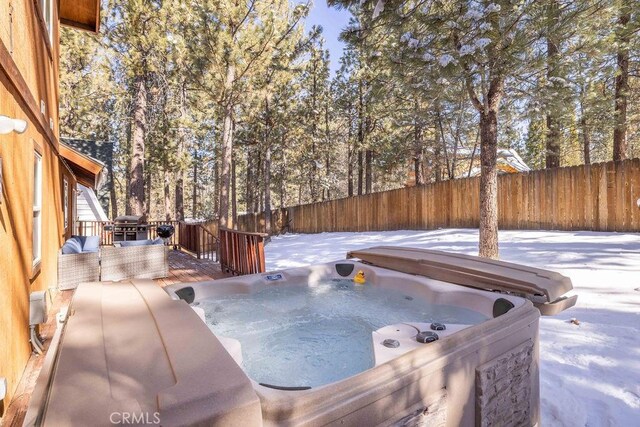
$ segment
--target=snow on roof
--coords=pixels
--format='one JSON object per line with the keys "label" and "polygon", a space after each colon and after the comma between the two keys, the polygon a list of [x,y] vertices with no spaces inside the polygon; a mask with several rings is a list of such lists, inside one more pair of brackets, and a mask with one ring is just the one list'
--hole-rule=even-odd
{"label": "snow on roof", "polygon": [[[497,149],[497,166],[498,170],[504,173],[516,173],[527,172],[531,170],[529,166],[524,161],[514,149]],[[480,167],[475,167],[470,170],[470,172],[465,176],[472,177],[480,175]],[[468,149],[459,149],[458,153],[465,157],[472,157],[472,151]],[[476,157],[479,153],[475,153]]]}

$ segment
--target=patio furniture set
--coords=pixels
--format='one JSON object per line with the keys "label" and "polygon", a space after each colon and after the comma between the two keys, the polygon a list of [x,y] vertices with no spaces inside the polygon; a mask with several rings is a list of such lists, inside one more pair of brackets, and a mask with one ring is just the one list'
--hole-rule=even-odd
{"label": "patio furniture set", "polygon": [[101,281],[115,281],[138,278],[152,279],[167,277],[169,272],[167,252],[168,248],[162,238],[153,239],[115,242],[113,246],[100,246],[99,236],[74,236],[65,242],[58,255],[58,289],[63,290],[75,289],[79,283]]}

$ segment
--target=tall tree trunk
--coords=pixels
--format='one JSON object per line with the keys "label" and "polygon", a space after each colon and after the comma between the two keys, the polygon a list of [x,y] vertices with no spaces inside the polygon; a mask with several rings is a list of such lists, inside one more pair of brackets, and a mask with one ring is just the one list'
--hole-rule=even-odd
{"label": "tall tree trunk", "polygon": [[330,189],[330,177],[331,173],[330,164],[330,157],[329,153],[326,153],[325,164],[325,178],[327,187],[326,190],[326,200],[330,200],[331,196]]}
{"label": "tall tree trunk", "polygon": [[464,97],[460,97],[458,108],[458,112],[456,122],[456,127],[454,135],[454,144],[451,162],[450,171],[450,179],[456,179],[457,163],[458,150],[463,144],[461,138],[462,125],[464,114]]}
{"label": "tall tree trunk", "polygon": [[364,103],[363,84],[360,80],[358,83],[358,125],[357,138],[358,160],[358,195],[363,195],[363,180],[364,176],[363,161],[363,150],[365,143],[365,122]]}
{"label": "tall tree trunk", "polygon": [[198,185],[199,175],[198,177],[199,172],[198,168],[199,164],[199,156],[197,150],[194,154],[193,165],[193,176],[192,199],[192,216],[194,219],[198,218],[197,205],[198,207]]}
{"label": "tall tree trunk", "polygon": [[259,203],[260,203],[258,211],[261,212],[265,211],[264,210],[264,199],[265,195],[264,188],[261,188],[260,193],[260,198]]}
{"label": "tall tree trunk", "polygon": [[[126,156],[125,160],[126,164],[130,165],[132,161],[133,155],[132,133],[133,129],[134,121],[130,119],[127,128],[127,134],[125,150]],[[132,211],[131,206],[129,202],[130,186],[130,179],[131,175],[129,170],[127,169],[125,179],[125,215],[132,215]],[[117,216],[112,217],[115,219]]]}
{"label": "tall tree trunk", "polygon": [[[262,211],[260,207],[262,200],[262,190],[256,185],[253,191],[253,212],[258,212],[258,213]],[[261,174],[260,172],[263,166],[262,160],[258,151],[257,154],[257,160],[256,165],[254,171],[254,182],[259,183],[261,179]]]}
{"label": "tall tree trunk", "polygon": [[352,197],[354,195],[353,168],[353,159],[354,147],[352,143],[352,117],[351,113],[352,109],[351,104],[349,104],[348,109],[349,113],[348,124],[347,147],[347,164],[348,172],[347,176],[348,184],[348,197]]}
{"label": "tall tree trunk", "polygon": [[163,188],[164,196],[164,200],[165,220],[170,222],[172,215],[171,209],[170,186],[170,173],[168,169],[169,168],[165,168],[164,173],[164,184]]}
{"label": "tall tree trunk", "polygon": [[177,221],[183,221],[185,217],[184,214],[184,171],[181,165],[176,173],[175,194],[175,217]]}
{"label": "tall tree trunk", "polygon": [[[416,114],[414,125],[414,154],[413,159],[414,165],[415,185],[419,186],[424,184],[423,165],[424,151],[422,139],[422,129]],[[417,112],[418,110],[418,104],[416,99],[415,106]]]}
{"label": "tall tree trunk", "polygon": [[623,1],[621,6],[620,15],[618,19],[618,29],[616,37],[618,42],[617,63],[617,69],[615,81],[615,119],[613,155],[613,161],[619,161],[627,158],[627,108],[629,88],[629,46],[630,38],[628,26],[630,19],[630,2]]}
{"label": "tall tree trunk", "polygon": [[139,76],[135,78],[134,87],[134,98],[132,134],[132,144],[131,160],[129,170],[129,184],[128,205],[131,214],[140,216],[144,215],[145,203],[144,185],[145,177],[144,173],[145,151],[146,121],[147,95],[144,77]]}
{"label": "tall tree trunk", "polygon": [[219,227],[233,227],[232,221],[229,217],[229,202],[230,180],[230,174],[233,146],[233,112],[234,108],[232,91],[235,78],[235,67],[232,65],[228,65],[225,83],[225,90],[228,99],[225,101],[223,111],[223,125],[222,146],[220,183],[221,185],[219,193]]}
{"label": "tall tree trunk", "polygon": [[281,176],[279,190],[279,205],[280,209],[284,208],[286,205],[285,179],[284,177],[286,168],[283,169]]}
{"label": "tall tree trunk", "polygon": [[323,200],[330,200],[330,179],[329,181],[330,173],[330,150],[331,138],[329,122],[329,109],[328,102],[325,102],[325,151],[326,149],[325,158],[325,176],[326,194],[325,198],[325,189],[323,189]]}
{"label": "tall tree trunk", "polygon": [[442,168],[441,151],[442,147],[440,125],[439,114],[434,115],[434,128],[433,126],[434,134],[433,161],[433,167],[434,179],[437,183],[442,180]]}
{"label": "tall tree trunk", "polygon": [[581,128],[583,147],[583,156],[584,164],[591,164],[590,151],[590,136],[588,128],[588,124],[587,119],[585,115],[584,109],[581,105],[580,130]]}
{"label": "tall tree trunk", "polygon": [[187,115],[186,96],[186,89],[183,83],[180,104],[180,109],[182,122],[180,126],[178,134],[179,138],[177,150],[178,166],[177,164],[175,187],[175,217],[177,221],[183,221],[185,217],[184,214],[184,167],[183,160],[187,137],[185,127],[185,123]]}
{"label": "tall tree trunk", "polygon": [[560,166],[560,133],[558,123],[552,114],[547,114],[545,123],[547,128],[546,137],[546,149],[545,164],[546,168],[555,168]]}
{"label": "tall tree trunk", "polygon": [[231,207],[234,229],[237,229],[237,223],[236,225],[237,217],[237,191],[236,168],[236,162],[235,155],[232,159],[231,172]]}
{"label": "tall tree trunk", "polygon": [[246,197],[245,195],[246,210],[250,212],[254,212],[253,207],[253,203],[254,185],[251,184],[254,182],[253,173],[253,166],[252,151],[250,147],[247,147],[247,156],[246,179],[246,184],[245,189]]}
{"label": "tall tree trunk", "polygon": [[271,234],[272,219],[271,212],[271,142],[270,138],[272,122],[271,122],[269,101],[265,99],[265,131],[264,136],[265,154],[264,169],[263,173],[264,177],[264,204],[265,226],[265,233]]}
{"label": "tall tree trunk", "polygon": [[[447,147],[441,111],[439,102],[437,100],[435,107],[437,123],[438,127],[435,131],[440,133],[439,140],[442,148],[442,152],[444,155],[444,165],[449,179],[453,179],[449,158],[448,149]],[[440,173],[442,173],[442,161],[440,164]]]}
{"label": "tall tree trunk", "polygon": [[498,244],[498,219],[497,178],[497,112],[489,109],[488,113],[481,113],[480,116],[480,154],[481,166],[480,189],[480,215],[479,238],[479,256],[497,259],[499,255]]}
{"label": "tall tree trunk", "polygon": [[147,159],[147,163],[146,168],[144,175],[145,176],[144,183],[144,192],[145,196],[144,211],[144,217],[147,219],[151,218],[152,212],[152,197],[153,177],[151,173],[152,166],[151,163],[151,159]]}
{"label": "tall tree trunk", "polygon": [[113,173],[113,168],[109,168],[108,171],[109,181],[111,184],[109,191],[110,195],[110,199],[111,217],[112,220],[118,217],[118,210],[117,197],[114,178]]}
{"label": "tall tree trunk", "polygon": [[[497,259],[499,255],[498,238],[498,202],[497,155],[498,127],[498,112],[502,96],[504,92],[504,78],[499,72],[492,78],[493,70],[490,70],[488,91],[483,94],[482,102],[477,96],[472,78],[467,76],[466,81],[467,91],[473,106],[480,114],[480,161],[481,165],[480,188],[479,237],[479,256]],[[494,56],[496,47],[489,51],[489,57]]]}
{"label": "tall tree trunk", "polygon": [[[280,184],[280,208],[283,209],[286,205],[286,201],[287,193],[286,195],[285,175],[287,171],[287,163],[286,150],[283,150],[282,155],[281,171]],[[281,138],[281,146],[286,148],[286,141],[284,133]]]}
{"label": "tall tree trunk", "polygon": [[363,156],[363,152],[360,148],[358,151],[357,157],[358,167],[358,195],[362,195],[363,193],[363,181],[364,177]]}
{"label": "tall tree trunk", "polygon": [[265,233],[271,234],[272,221],[271,208],[271,191],[270,187],[271,173],[271,148],[268,144],[265,150],[264,175],[264,203],[265,225]]}
{"label": "tall tree trunk", "polygon": [[[559,109],[555,101],[547,99],[546,111],[546,168],[554,168],[560,166],[561,137],[559,115]],[[558,77],[559,71],[559,43],[556,39],[556,32],[555,27],[559,18],[559,6],[556,0],[548,0],[547,20],[548,18],[546,43],[547,45],[547,79],[549,84],[554,85],[554,78]]]}
{"label": "tall tree trunk", "polygon": [[353,168],[353,149],[350,142],[348,148],[347,156],[348,154],[347,163],[347,175],[348,193],[348,197],[352,197],[354,195]]}
{"label": "tall tree trunk", "polygon": [[365,155],[365,187],[366,194],[372,193],[372,186],[373,176],[372,167],[373,151],[368,149],[367,148]]}
{"label": "tall tree trunk", "polygon": [[219,212],[219,205],[220,199],[214,196],[220,193],[220,166],[219,151],[215,148],[213,149],[215,158],[213,162],[213,179],[214,183],[213,210],[216,214]]}
{"label": "tall tree trunk", "polygon": [[311,168],[311,172],[309,178],[309,185],[312,204],[318,201],[317,182],[317,169],[318,169],[316,156],[317,142],[317,113],[316,115],[317,107],[317,61],[312,60],[313,67],[312,70],[312,91],[311,95],[312,99],[312,115],[313,113],[311,138],[312,142],[311,153],[312,157]]}

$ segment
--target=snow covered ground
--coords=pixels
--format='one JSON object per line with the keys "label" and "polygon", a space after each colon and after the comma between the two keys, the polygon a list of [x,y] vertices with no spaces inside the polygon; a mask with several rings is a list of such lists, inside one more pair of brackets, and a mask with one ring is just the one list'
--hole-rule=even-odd
{"label": "snow covered ground", "polygon": [[[640,234],[583,232],[518,231],[501,231],[500,236],[501,259],[558,271],[570,277],[579,298],[576,306],[554,317],[543,317],[540,324],[541,356],[541,398],[542,426],[640,426]],[[477,255],[478,230],[454,229],[429,231],[406,231],[350,233],[289,234],[273,238],[265,251],[268,271],[344,259],[346,251],[380,244],[429,248]],[[569,322],[571,318],[578,318],[579,326]]]}

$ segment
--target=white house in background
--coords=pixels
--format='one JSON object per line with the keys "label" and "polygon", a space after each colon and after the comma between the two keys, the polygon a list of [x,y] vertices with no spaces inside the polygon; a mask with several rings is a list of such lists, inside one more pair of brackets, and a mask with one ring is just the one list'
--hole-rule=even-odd
{"label": "white house in background", "polygon": [[[88,189],[95,188],[92,195],[84,195],[85,201],[78,193],[78,217],[75,218],[82,221],[95,221],[100,220],[104,213],[109,214],[113,214],[114,196],[112,191],[113,187],[113,143],[108,141],[94,140],[69,137],[61,137],[61,142],[80,153],[86,158],[90,158],[104,165],[99,181],[94,187],[84,184]],[[98,204],[94,210],[92,207],[95,202],[97,196]]]}
{"label": "white house in background", "polygon": [[93,189],[84,186],[80,184],[77,185],[76,207],[77,211],[76,216],[77,220],[82,221],[108,221],[108,217],[100,203]]}
{"label": "white house in background", "polygon": [[[463,178],[479,176],[481,171],[480,164],[480,154],[479,149],[471,149],[458,147],[455,152],[455,178]],[[529,172],[531,169],[514,149],[505,149],[499,148],[497,151],[497,169],[499,174]],[[411,187],[416,185],[415,164],[413,159],[408,162],[408,168],[407,179],[405,183],[405,187]],[[425,163],[422,167],[428,169],[433,165]],[[432,153],[432,148],[426,150]],[[447,166],[441,165],[446,169]]]}
{"label": "white house in background", "polygon": [[[524,161],[514,149],[497,149],[497,165],[498,173],[516,173],[529,172],[531,169]],[[480,167],[476,166],[463,176],[468,177],[480,176]],[[470,158],[473,154],[470,149],[459,149],[459,153],[465,158]],[[479,157],[479,153],[475,153],[475,155]]]}
{"label": "white house in background", "polygon": [[74,191],[75,195],[75,203],[72,215],[73,221],[107,221],[108,218],[95,193],[94,188],[100,188],[105,179],[105,164],[91,156],[84,153],[77,148],[60,140],[60,151],[67,161],[66,163],[70,170],[80,177],[88,171],[93,173],[87,179],[78,179],[77,185]]}

